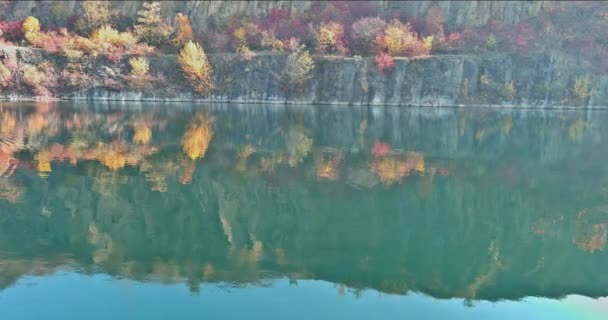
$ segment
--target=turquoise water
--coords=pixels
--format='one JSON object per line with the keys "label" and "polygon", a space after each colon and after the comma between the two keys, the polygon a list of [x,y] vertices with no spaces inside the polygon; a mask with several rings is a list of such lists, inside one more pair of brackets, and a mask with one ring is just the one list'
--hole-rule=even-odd
{"label": "turquoise water", "polygon": [[367,108],[314,106],[146,104],[5,104],[0,105],[0,311],[3,319],[172,319],[176,318],[269,319],[604,319],[608,313],[608,286],[606,244],[608,217],[608,113],[599,111],[409,108]]}

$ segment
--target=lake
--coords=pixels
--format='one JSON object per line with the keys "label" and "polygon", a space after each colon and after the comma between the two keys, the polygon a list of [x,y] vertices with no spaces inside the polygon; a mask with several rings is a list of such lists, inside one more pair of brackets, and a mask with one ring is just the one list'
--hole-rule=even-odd
{"label": "lake", "polygon": [[246,319],[605,319],[608,309],[608,283],[606,241],[608,222],[608,111],[427,108],[391,108],[328,106],[148,104],[134,103],[4,103],[0,104],[0,312],[2,319],[174,319],[179,318]]}

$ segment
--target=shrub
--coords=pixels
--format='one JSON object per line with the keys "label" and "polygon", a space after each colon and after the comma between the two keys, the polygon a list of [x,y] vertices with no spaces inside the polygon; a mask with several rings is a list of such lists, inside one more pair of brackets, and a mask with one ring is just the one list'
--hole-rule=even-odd
{"label": "shrub", "polygon": [[577,77],[575,81],[574,88],[574,95],[579,101],[583,101],[591,97],[592,93],[590,86],[590,82],[589,78],[583,77]]}
{"label": "shrub", "polygon": [[27,40],[32,43],[36,43],[38,39],[40,32],[40,24],[38,19],[32,16],[28,16],[23,22],[22,29],[24,35]]}
{"label": "shrub", "polygon": [[377,55],[374,59],[374,61],[376,65],[378,71],[382,73],[389,73],[393,70],[395,63],[394,58],[386,53],[382,52]]}
{"label": "shrub", "polygon": [[394,18],[386,28],[383,33],[377,36],[375,41],[378,46],[392,56],[404,55],[407,56],[414,56],[427,54],[430,52],[425,47],[423,42],[419,40],[416,33],[412,31],[409,24],[404,24]]}
{"label": "shrub", "polygon": [[423,38],[423,45],[428,54],[429,53],[432,51],[434,40],[435,37],[431,35]]}
{"label": "shrub", "polygon": [[513,81],[509,81],[509,82],[505,84],[505,95],[507,99],[508,100],[514,100],[517,94],[516,88]]}
{"label": "shrub", "polygon": [[55,73],[54,68],[50,63],[44,62],[39,67],[29,64],[25,64],[21,66],[21,78],[23,82],[31,88],[35,95],[40,96],[48,97],[53,95],[54,90],[57,86],[57,77]]}
{"label": "shrub", "polygon": [[81,15],[75,23],[75,29],[83,35],[88,36],[91,32],[111,23],[112,20],[116,13],[112,8],[110,2],[106,0],[101,1],[81,1]]}
{"label": "shrub", "polygon": [[383,32],[386,27],[387,23],[383,20],[377,17],[370,18],[369,16],[358,20],[352,24],[352,29],[351,34],[353,51],[363,54],[368,54],[374,51],[374,41],[377,36]]}
{"label": "shrub", "polygon": [[77,68],[67,68],[62,70],[59,76],[61,85],[66,89],[71,90],[76,89],[85,88],[93,84],[94,82],[93,78],[87,73]]}
{"label": "shrub", "polygon": [[130,84],[134,87],[143,87],[146,82],[149,70],[149,64],[147,59],[143,57],[139,57],[135,58],[129,58],[129,64],[131,68],[129,79]]}
{"label": "shrub", "polygon": [[67,40],[65,36],[60,35],[55,32],[50,32],[43,34],[39,34],[36,41],[36,45],[41,48],[47,52],[54,53],[64,51],[67,43]]}
{"label": "shrub", "polygon": [[7,68],[0,60],[0,86],[5,87],[11,85],[13,77],[11,72],[9,68]]}
{"label": "shrub", "polygon": [[334,53],[345,54],[349,51],[346,46],[344,32],[344,27],[340,24],[335,22],[331,22],[331,23],[323,25],[319,28],[315,35],[316,47],[317,52],[323,54],[329,54]]}
{"label": "shrub", "polygon": [[138,77],[144,77],[148,74],[149,68],[149,64],[146,58],[142,57],[136,57],[138,58],[133,58],[129,59],[129,64],[131,68],[131,74]]}
{"label": "shrub", "polygon": [[23,20],[19,20],[15,21],[0,21],[0,29],[3,40],[4,39],[11,42],[17,42],[22,41],[24,36],[23,33]]}
{"label": "shrub", "polygon": [[486,49],[491,50],[495,50],[497,45],[497,41],[496,37],[492,34],[490,34],[487,39],[486,38],[485,45]]}
{"label": "shrub", "polygon": [[92,41],[102,46],[106,49],[111,46],[122,46],[124,47],[133,45],[137,43],[137,38],[132,34],[128,32],[119,32],[108,25],[106,25],[98,29],[92,33],[91,38]]}
{"label": "shrub", "polygon": [[159,2],[153,2],[149,3],[147,2],[142,4],[142,8],[138,13],[137,23],[135,26],[135,34],[143,41],[151,45],[159,47],[167,43],[172,32],[171,26],[164,21],[160,14],[160,6]]}
{"label": "shrub", "polygon": [[176,47],[180,48],[189,41],[193,40],[193,32],[188,16],[181,13],[178,13],[175,18],[175,20],[177,27],[177,33],[173,39],[173,43]]}
{"label": "shrub", "polygon": [[246,31],[244,27],[240,27],[236,29],[235,29],[232,34],[233,35],[234,43],[235,48],[239,49],[237,48],[248,45],[247,44],[246,33]]}
{"label": "shrub", "polygon": [[196,92],[206,95],[209,94],[213,87],[212,76],[212,72],[213,70],[202,47],[198,44],[190,41],[182,48],[179,54],[178,60],[185,77]]}
{"label": "shrub", "polygon": [[238,48],[237,47],[237,52],[242,61],[250,61],[255,55],[255,53],[247,46],[242,46]]}
{"label": "shrub", "polygon": [[305,50],[305,46],[299,43],[298,39],[292,38],[288,43],[288,48],[291,52],[287,56],[285,68],[283,70],[282,80],[287,86],[288,91],[294,91],[298,92],[302,90],[306,82],[312,77],[312,73],[314,69],[314,61],[309,51]]}

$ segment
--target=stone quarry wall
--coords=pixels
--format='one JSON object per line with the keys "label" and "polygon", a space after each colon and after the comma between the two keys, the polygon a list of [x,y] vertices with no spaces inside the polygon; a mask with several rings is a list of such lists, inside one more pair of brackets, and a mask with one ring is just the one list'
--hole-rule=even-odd
{"label": "stone quarry wall", "polygon": [[[65,97],[72,99],[180,101],[198,100],[220,102],[356,105],[425,106],[486,106],[490,105],[534,107],[608,107],[608,75],[594,74],[586,62],[574,58],[551,54],[520,55],[516,54],[502,54],[482,56],[468,55],[447,55],[421,57],[412,59],[397,58],[394,70],[389,75],[377,72],[372,58],[317,57],[313,77],[299,93],[289,93],[279,78],[284,68],[285,56],[280,54],[261,54],[248,61],[241,61],[236,55],[210,55],[214,67],[215,89],[209,97],[193,95],[181,77],[175,57],[165,55],[151,58],[152,70],[164,70],[167,80],[165,85],[145,92],[113,91],[103,88],[93,88],[76,93],[69,93]],[[589,79],[590,98],[579,98],[574,91],[576,79]],[[514,91],[508,92],[509,83],[513,85]]]}

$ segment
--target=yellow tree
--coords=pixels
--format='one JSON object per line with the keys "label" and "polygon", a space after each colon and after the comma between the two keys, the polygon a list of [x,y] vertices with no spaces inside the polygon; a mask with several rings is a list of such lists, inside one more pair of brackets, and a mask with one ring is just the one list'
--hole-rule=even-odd
{"label": "yellow tree", "polygon": [[40,31],[40,24],[38,19],[32,16],[28,16],[23,22],[22,29],[24,35],[27,40],[31,43],[37,43],[35,42],[39,39]]}
{"label": "yellow tree", "polygon": [[181,50],[179,54],[178,60],[185,77],[196,92],[206,95],[209,94],[213,87],[212,76],[213,70],[203,49],[199,44],[189,41]]}

